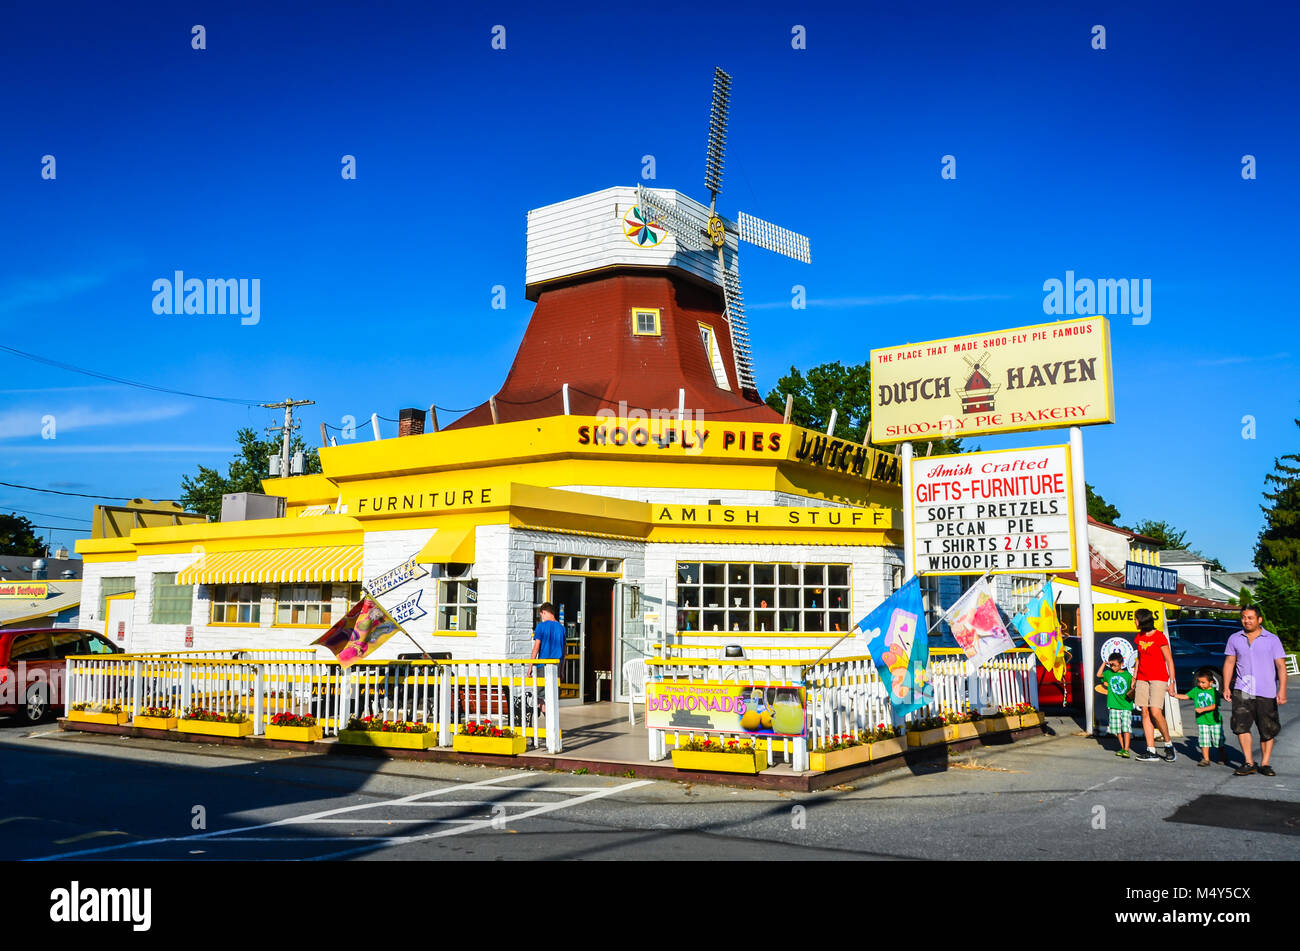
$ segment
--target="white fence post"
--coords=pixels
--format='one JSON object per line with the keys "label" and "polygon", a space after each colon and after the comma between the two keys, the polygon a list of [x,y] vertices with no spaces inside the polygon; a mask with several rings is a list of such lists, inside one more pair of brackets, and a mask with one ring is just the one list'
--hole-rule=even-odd
{"label": "white fence post", "polygon": [[438,688],[438,724],[439,734],[438,745],[443,748],[452,746],[453,741],[451,715],[452,711],[452,700],[454,691],[455,671],[454,666],[439,664],[440,674]]}
{"label": "white fence post", "polygon": [[181,661],[181,675],[180,711],[183,716],[192,706],[192,669],[190,661]]}
{"label": "white fence post", "polygon": [[250,665],[247,669],[251,671],[254,679],[253,688],[253,717],[254,721],[253,736],[264,735],[263,715],[265,700],[265,678],[266,666],[262,664]]}
{"label": "white fence post", "polygon": [[143,709],[143,693],[144,689],[143,678],[143,663],[137,660],[132,663],[132,692],[131,711],[132,717],[140,714]]}
{"label": "white fence post", "polygon": [[545,664],[545,673],[546,726],[547,736],[547,752],[558,755],[562,750],[562,738],[559,713],[559,664]]}

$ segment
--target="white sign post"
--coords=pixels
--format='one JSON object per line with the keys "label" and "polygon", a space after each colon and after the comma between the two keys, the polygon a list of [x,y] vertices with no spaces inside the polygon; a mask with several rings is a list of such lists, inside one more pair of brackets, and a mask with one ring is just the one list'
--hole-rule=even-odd
{"label": "white sign post", "polygon": [[1074,527],[1071,523],[1071,454],[1067,446],[1050,446],[1033,449],[1019,449],[913,459],[908,471],[912,542],[908,571],[936,575],[1064,572],[1074,568]]}

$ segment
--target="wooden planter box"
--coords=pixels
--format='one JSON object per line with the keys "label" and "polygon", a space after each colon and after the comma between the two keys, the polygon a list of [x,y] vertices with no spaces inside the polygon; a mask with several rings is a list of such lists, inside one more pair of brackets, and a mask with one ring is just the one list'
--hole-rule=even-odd
{"label": "wooden planter box", "polygon": [[424,733],[409,733],[341,730],[338,735],[338,740],[341,744],[375,747],[424,750],[436,745],[438,732],[432,730]]}
{"label": "wooden planter box", "polygon": [[908,747],[918,747],[932,745],[946,742],[946,726],[922,731],[907,731],[906,735]]}
{"label": "wooden planter box", "polygon": [[751,756],[735,753],[721,753],[673,749],[672,754],[673,765],[676,769],[699,771],[711,771],[754,775],[766,769],[767,761],[765,753],[757,750]]}
{"label": "wooden planter box", "polygon": [[72,710],[68,712],[67,718],[74,721],[110,725],[125,725],[130,717],[127,712],[111,713]]}
{"label": "wooden planter box", "polygon": [[1016,715],[1008,715],[1000,714],[995,716],[987,717],[978,722],[981,727],[980,733],[994,733],[1007,732],[1018,728],[1020,718]]}
{"label": "wooden planter box", "polygon": [[871,762],[876,762],[883,759],[904,753],[908,746],[908,741],[905,735],[895,737],[877,741],[870,744],[871,755],[870,753]]}
{"label": "wooden planter box", "polygon": [[141,728],[163,730],[173,730],[177,729],[178,721],[178,717],[158,717],[142,715],[137,715],[132,722],[133,726]]}
{"label": "wooden planter box", "polygon": [[1020,729],[1027,729],[1041,726],[1044,722],[1043,714],[1038,711],[1020,715]]}
{"label": "wooden planter box", "polygon": [[299,742],[312,742],[323,738],[323,727],[319,724],[312,726],[283,726],[271,724],[266,725],[265,734],[266,739],[285,740]]}
{"label": "wooden planter box", "polygon": [[826,772],[868,762],[871,756],[871,744],[863,744],[838,750],[822,752],[809,752],[809,770],[820,772]]}
{"label": "wooden planter box", "polygon": [[180,719],[177,724],[180,732],[186,733],[228,737],[240,737],[252,735],[254,725],[251,719],[240,722],[226,722]]}
{"label": "wooden planter box", "polygon": [[526,738],[521,735],[510,737],[494,737],[459,734],[453,736],[453,749],[459,752],[509,756],[518,756],[526,751]]}
{"label": "wooden planter box", "polygon": [[964,723],[951,724],[946,727],[946,742],[952,742],[976,738],[980,732],[976,722],[962,722]]}

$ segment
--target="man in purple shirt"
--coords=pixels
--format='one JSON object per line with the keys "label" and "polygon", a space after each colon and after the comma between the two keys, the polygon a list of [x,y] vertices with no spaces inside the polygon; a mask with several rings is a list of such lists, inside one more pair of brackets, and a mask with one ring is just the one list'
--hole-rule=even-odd
{"label": "man in purple shirt", "polygon": [[[1282,644],[1276,636],[1263,628],[1260,610],[1254,606],[1241,609],[1242,630],[1235,633],[1227,640],[1223,670],[1224,683],[1228,687],[1232,705],[1231,730],[1238,735],[1245,762],[1233,775],[1242,776],[1257,773],[1268,776],[1277,775],[1269,762],[1275,738],[1280,731],[1278,705],[1286,703],[1287,674]],[[1261,758],[1257,768],[1252,757],[1252,725],[1259,730]]]}

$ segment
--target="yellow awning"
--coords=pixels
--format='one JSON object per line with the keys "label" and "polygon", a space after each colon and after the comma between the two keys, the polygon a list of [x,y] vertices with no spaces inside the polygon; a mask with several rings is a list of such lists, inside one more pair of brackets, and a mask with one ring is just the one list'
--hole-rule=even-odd
{"label": "yellow awning", "polygon": [[357,582],[361,580],[363,550],[361,546],[339,546],[289,549],[217,552],[204,555],[177,575],[176,583],[181,585],[204,584],[263,584],[301,582]]}
{"label": "yellow awning", "polygon": [[444,528],[436,530],[432,538],[416,556],[415,561],[422,564],[469,563],[474,562],[475,548],[474,528]]}

